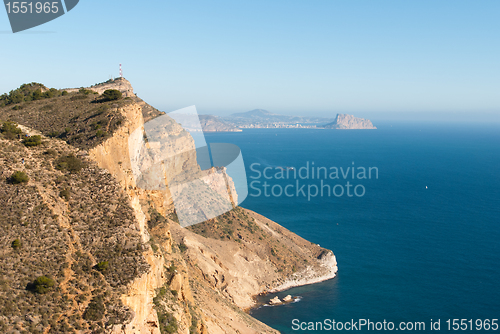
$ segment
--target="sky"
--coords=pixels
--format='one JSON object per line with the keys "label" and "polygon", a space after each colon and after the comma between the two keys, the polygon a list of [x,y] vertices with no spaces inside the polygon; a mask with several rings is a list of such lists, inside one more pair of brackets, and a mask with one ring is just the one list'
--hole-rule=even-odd
{"label": "sky", "polygon": [[107,1],[80,0],[79,4],[70,12],[52,21],[24,32],[12,33],[5,10],[0,12],[0,93],[7,92],[23,83],[35,81],[56,88],[88,86],[118,76],[118,64],[122,63],[124,76],[131,82],[137,94],[152,105],[167,112],[195,104],[200,113],[222,115],[259,108],[282,114],[333,116],[337,113],[349,113],[360,117],[374,115],[389,118],[424,118],[430,115],[461,115],[468,118],[473,112],[479,119],[500,118],[500,0],[467,1],[459,0],[440,1],[336,0],[198,1]]}

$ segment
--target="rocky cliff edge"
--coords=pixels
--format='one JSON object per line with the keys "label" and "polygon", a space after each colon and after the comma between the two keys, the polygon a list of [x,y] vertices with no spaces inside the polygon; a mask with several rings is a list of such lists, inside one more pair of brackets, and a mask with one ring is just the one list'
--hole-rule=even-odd
{"label": "rocky cliff edge", "polygon": [[[133,281],[128,283],[121,296],[121,302],[129,311],[130,317],[125,320],[101,325],[106,332],[127,333],[277,333],[273,329],[248,315],[245,310],[255,306],[254,296],[300,285],[314,283],[334,277],[337,271],[336,259],[332,252],[302,238],[257,213],[238,207],[205,222],[184,229],[179,225],[167,181],[162,188],[155,190],[141,188],[138,183],[136,167],[146,168],[158,162],[136,152],[152,150],[156,144],[144,140],[144,118],[150,118],[161,114],[141,100],[133,100],[123,104],[112,105],[113,111],[121,120],[114,131],[102,141],[87,150],[77,148],[75,154],[87,158],[112,176],[118,186],[115,191],[127,196],[126,203],[131,209],[135,229],[143,245],[142,260],[144,272],[138,272]],[[159,150],[171,157],[173,151],[176,157],[164,169],[170,176],[181,175],[187,171],[204,174],[208,186],[215,191],[232,191],[226,186],[224,169],[199,170],[196,160],[193,138],[178,124],[167,117],[166,139]],[[97,92],[119,88],[130,94],[134,90],[125,82],[111,82],[99,85]],[[143,160],[133,162],[136,157]]]}

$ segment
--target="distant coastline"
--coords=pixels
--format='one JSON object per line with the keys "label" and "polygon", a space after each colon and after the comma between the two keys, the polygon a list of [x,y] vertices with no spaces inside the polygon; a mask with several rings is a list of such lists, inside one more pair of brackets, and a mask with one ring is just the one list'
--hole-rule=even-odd
{"label": "distant coastline", "polygon": [[270,112],[262,109],[257,109],[242,113],[237,113],[223,117],[218,117],[210,115],[200,115],[200,121],[204,132],[238,132],[244,129],[268,129],[291,128],[316,129],[377,129],[370,120],[356,117],[352,115],[344,114],[337,114],[335,118],[306,117],[300,116],[292,116],[276,114]]}

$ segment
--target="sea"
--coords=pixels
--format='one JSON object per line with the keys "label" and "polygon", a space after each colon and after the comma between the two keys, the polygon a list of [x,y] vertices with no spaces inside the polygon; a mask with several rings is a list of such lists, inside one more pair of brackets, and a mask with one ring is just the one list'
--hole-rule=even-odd
{"label": "sea", "polygon": [[[297,298],[294,303],[278,306],[261,306],[251,311],[251,315],[283,333],[346,331],[369,332],[399,330],[422,332],[446,331],[468,333],[483,331],[499,333],[500,295],[500,124],[430,123],[380,123],[377,130],[269,129],[247,129],[238,133],[206,133],[206,140],[211,143],[232,143],[240,146],[248,181],[248,195],[241,206],[262,214],[304,238],[334,251],[338,264],[338,274],[334,279],[261,297],[263,302],[275,296],[283,297],[289,294]],[[278,174],[283,171],[290,173],[287,179]],[[314,197],[316,185],[319,193]]]}

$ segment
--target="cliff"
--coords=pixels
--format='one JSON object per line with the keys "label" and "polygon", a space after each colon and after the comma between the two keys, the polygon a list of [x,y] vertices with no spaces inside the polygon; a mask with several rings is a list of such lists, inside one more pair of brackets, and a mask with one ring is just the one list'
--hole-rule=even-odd
{"label": "cliff", "polygon": [[[171,183],[193,175],[200,178],[206,187],[223,195],[233,191],[224,169],[199,170],[193,138],[178,124],[141,100],[132,98],[109,106],[101,118],[121,120],[106,137],[89,145],[75,141],[77,148],[60,140],[43,137],[43,149],[27,149],[16,139],[8,143],[24,149],[13,166],[10,158],[4,160],[4,181],[15,168],[20,168],[20,158],[30,152],[37,152],[37,166],[53,166],[57,158],[43,152],[50,147],[65,147],[58,150],[72,153],[87,163],[78,174],[67,173],[66,183],[54,183],[58,187],[41,197],[48,205],[48,217],[58,214],[62,231],[68,234],[67,251],[60,255],[68,260],[70,269],[77,258],[85,269],[74,268],[71,272],[59,266],[47,271],[57,279],[57,293],[67,296],[62,300],[79,300],[89,288],[78,284],[88,281],[86,271],[95,277],[102,277],[94,265],[109,258],[114,270],[104,273],[105,282],[93,288],[83,302],[56,315],[55,324],[39,322],[35,327],[46,333],[56,332],[59,327],[84,333],[100,330],[116,333],[270,333],[277,332],[243,312],[256,304],[252,298],[258,294],[316,282],[334,277],[337,269],[334,253],[305,240],[266,218],[251,211],[237,207],[222,215],[185,229],[179,225],[170,190]],[[27,121],[35,129],[38,125],[43,135],[50,129],[35,122],[41,117],[46,102],[37,101],[22,107],[32,110],[29,117],[6,108],[0,109],[0,119],[14,118]],[[161,141],[145,140],[143,119],[161,115],[163,130]],[[31,178],[37,179],[36,190],[46,193],[52,179],[56,180],[62,172],[46,167],[53,176],[40,175],[27,171]],[[67,211],[65,202],[56,195],[66,188],[79,189],[84,186],[90,187],[87,192],[75,192],[70,199],[72,210]],[[35,233],[30,224],[24,225],[21,211],[4,222],[5,229],[13,221],[30,233]],[[98,320],[66,321],[66,317],[83,318],[89,308],[103,314]],[[121,252],[136,252],[119,260],[120,252],[109,254],[99,250],[119,247],[112,243],[122,243]],[[9,207],[19,187],[9,186],[3,205]],[[72,92],[67,96],[62,96],[68,109],[72,109],[71,103],[81,103],[82,99],[71,99],[81,93]],[[2,251],[7,255],[9,242],[19,233],[15,231],[2,239]],[[39,302],[28,290],[17,297],[34,305]],[[7,323],[14,327],[17,320],[23,322],[22,329],[32,325],[30,320],[20,319],[21,314]],[[75,116],[60,117],[55,126],[64,128]],[[147,172],[160,166],[166,177],[155,179],[155,175]],[[129,210],[125,219],[116,214],[116,206]],[[85,129],[90,120],[73,123],[76,128]],[[101,222],[119,218],[114,229]],[[2,274],[17,272],[15,268],[2,266]],[[50,243],[62,245],[62,241],[47,238],[44,250]],[[90,98],[80,109],[94,110]],[[93,206],[81,207],[78,203],[93,200]],[[36,268],[41,262],[34,262],[31,272],[43,274]],[[41,231],[53,222],[47,221],[37,228]],[[103,231],[97,235],[88,234],[97,227]],[[35,307],[33,317],[37,318],[42,310]],[[119,262],[133,260],[127,267]],[[74,239],[74,230],[78,230],[79,240]],[[108,182],[98,181],[101,174]],[[99,88],[103,91],[108,87],[103,83]],[[67,282],[74,282],[74,287],[67,286]]]}
{"label": "cliff", "polygon": [[354,116],[346,114],[337,114],[335,121],[327,124],[322,127],[329,129],[377,129],[373,125],[371,121],[366,119],[354,117]]}
{"label": "cliff", "polygon": [[[224,224],[225,217],[218,217],[206,223],[198,224],[187,229],[181,227],[171,219],[144,231],[159,249],[156,255],[164,263],[174,265],[181,274],[171,275],[164,272],[164,284],[172,291],[176,291],[180,301],[192,303],[201,309],[199,318],[209,332],[233,333],[238,331],[260,333],[272,330],[241,311],[254,305],[253,296],[269,291],[331,278],[336,273],[336,264],[333,254],[329,263],[316,259],[325,250],[304,240],[276,224],[248,210],[238,208],[226,214],[234,217],[233,238],[215,240],[213,235],[204,236],[202,230],[213,224],[217,224],[219,230]],[[137,106],[129,106],[121,110],[126,120],[123,127],[104,143],[91,150],[90,157],[112,173],[121,182],[134,203],[142,203],[142,207],[134,209],[146,217],[151,207],[166,217],[172,217],[173,211],[172,199],[167,186],[163,192],[142,190],[137,185],[133,176],[139,174],[129,162],[135,159],[129,153],[144,151],[143,130],[144,124]],[[183,175],[188,170],[195,174],[197,167],[193,139],[177,123],[170,119],[164,126],[168,137],[162,139],[162,145],[168,152],[149,140],[146,146],[156,149],[164,159],[175,156],[178,161],[167,164],[167,175]],[[137,298],[128,297],[124,303],[143,316],[136,317],[132,323],[125,327],[125,333],[132,327],[141,328],[146,332],[153,328],[147,324],[155,322],[153,297],[156,289],[161,288],[161,282],[148,285],[142,281],[158,282],[156,279],[145,278],[139,283],[150,292]],[[205,182],[213,189],[220,192],[225,191],[223,177],[214,170],[209,170]],[[189,315],[193,310],[176,310],[179,324],[189,323]],[[143,161],[134,163],[142,171],[154,165],[157,161]],[[285,258],[292,259],[287,265],[282,264]],[[241,226],[246,229],[241,232],[236,232]],[[133,291],[140,291],[140,287],[133,287]],[[175,304],[166,304],[173,310]],[[153,263],[151,273],[156,268]],[[149,305],[145,311],[143,305]]]}

